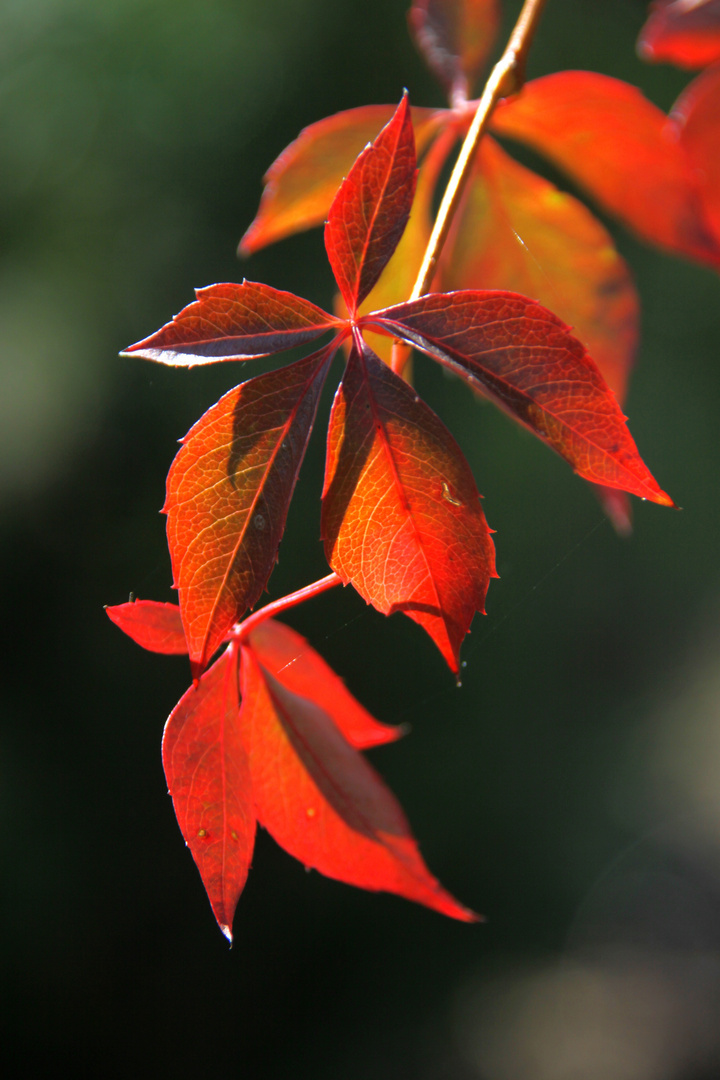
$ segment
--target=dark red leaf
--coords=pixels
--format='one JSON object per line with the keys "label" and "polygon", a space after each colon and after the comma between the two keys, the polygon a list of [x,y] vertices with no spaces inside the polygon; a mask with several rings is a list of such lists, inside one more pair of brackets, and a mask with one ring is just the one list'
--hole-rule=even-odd
{"label": "dark red leaf", "polygon": [[328,876],[363,888],[395,893],[465,922],[478,918],[446,893],[424,865],[399,804],[367,762],[352,748],[321,707],[285,688],[258,663],[251,649],[244,648],[242,666],[242,703],[241,722],[252,778],[256,817],[282,847],[307,866]]}
{"label": "dark red leaf", "polygon": [[529,82],[521,94],[500,104],[492,117],[493,130],[527,143],[565,170],[605,208],[650,242],[717,267],[720,263],[720,244],[713,236],[704,217],[693,171],[667,117],[634,87],[619,80],[593,72],[565,71]]}
{"label": "dark red leaf", "polygon": [[327,331],[339,326],[336,319],[311,303],[292,294],[261,284],[245,281],[241,284],[219,284],[196,290],[197,300],[186,307],[167,324],[151,336],[129,347],[122,355],[136,354],[147,359],[175,366],[191,366],[226,360],[245,360],[275,353],[315,340]]}
{"label": "dark red leaf", "polygon": [[363,598],[385,614],[402,611],[426,629],[455,673],[459,668],[459,648],[475,612],[483,610],[489,579],[495,575],[494,550],[471,472],[459,448],[443,424],[409,387],[366,347],[362,356],[354,347],[345,376],[335,398],[328,437],[328,452],[323,496],[322,531],[328,563],[344,582],[351,582]]}
{"label": "dark red leaf", "polygon": [[332,269],[349,312],[352,316],[377,281],[401,238],[411,210],[416,180],[416,161],[413,131],[408,98],[406,93],[393,116],[371,145],[362,152],[339,189],[331,205],[325,231],[325,245]]}
{"label": "dark red leaf", "polygon": [[287,689],[310,700],[326,713],[351,746],[362,749],[395,741],[404,733],[400,727],[390,727],[375,720],[349,692],[340,678],[300,634],[276,620],[267,619],[249,634],[249,642],[259,662]]}
{"label": "dark red leaf", "polygon": [[191,662],[195,672],[202,670],[235,621],[258,601],[274,565],[290,501],[315,416],[320,393],[335,346],[331,346],[282,369],[256,377],[230,391],[200,419],[185,438],[168,474],[166,504],[168,541]]}
{"label": "dark red leaf", "polygon": [[647,21],[641,31],[637,46],[638,53],[643,59],[653,62],[669,62],[681,67],[693,69],[704,67],[720,59],[720,0],[656,0]]}
{"label": "dark red leaf", "polygon": [[133,640],[147,650],[165,654],[188,654],[188,649],[178,606],[174,604],[137,600],[133,602],[105,608],[108,617]]}
{"label": "dark red leaf", "polygon": [[429,66],[449,92],[452,100],[465,100],[480,72],[495,41],[501,17],[499,0],[415,0],[408,14],[410,27],[417,44]]}
{"label": "dark red leaf", "polygon": [[187,691],[169,717],[164,732],[162,750],[164,770],[180,828],[199,870],[220,929],[232,941],[232,921],[237,902],[246,880],[253,849],[255,829],[250,777],[244,743],[240,737],[239,720],[237,645],[232,644],[200,679],[198,686]]}
{"label": "dark red leaf", "polygon": [[618,488],[669,507],[674,502],[662,491],[640,458],[616,399],[603,380],[594,362],[558,317],[528,298],[513,293],[469,291],[430,295],[367,318],[377,324],[381,319],[389,333],[403,337],[456,372],[475,388],[482,391],[564,457],[581,476],[595,483]]}
{"label": "dark red leaf", "polygon": [[[294,142],[283,151],[264,176],[265,186],[257,215],[242,239],[239,249],[240,254],[248,255],[288,235],[322,224],[326,219],[335,194],[358,156],[391,118],[395,110],[394,106],[376,105],[357,108],[335,114],[305,128]],[[418,154],[424,149],[445,111],[412,107],[411,113]]]}
{"label": "dark red leaf", "polygon": [[720,65],[698,76],[687,88],[673,107],[671,117],[681,145],[688,157],[699,189],[706,218],[720,245]]}

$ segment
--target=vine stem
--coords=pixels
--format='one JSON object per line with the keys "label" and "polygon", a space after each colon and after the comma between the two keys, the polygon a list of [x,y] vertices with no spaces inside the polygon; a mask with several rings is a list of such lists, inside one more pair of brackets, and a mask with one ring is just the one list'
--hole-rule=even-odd
{"label": "vine stem", "polygon": [[341,583],[341,578],[334,572],[325,577],[281,598],[266,605],[235,626],[230,636],[231,640],[244,641],[254,628],[267,619],[299,604],[336,586]]}
{"label": "vine stem", "polygon": [[518,92],[525,83],[526,59],[547,0],[526,0],[501,58],[495,66],[481,96],[443,197],[416,281],[409,299],[414,300],[427,293],[434,277],[437,263],[469,177],[475,153],[495,107],[502,98]]}
{"label": "vine stem", "polygon": [[[409,299],[414,300],[425,294],[431,286],[438,260],[470,174],[475,153],[494,109],[500,99],[518,92],[524,84],[527,56],[547,0],[526,0],[501,58],[495,66],[479,100],[473,119],[463,143],[441,203],[416,281]],[[340,577],[335,572],[315,582],[264,606],[235,627],[231,636],[232,640],[243,641],[255,627],[267,619],[318,595],[341,583]],[[407,359],[408,351],[398,347],[393,349],[392,368],[400,375]]]}

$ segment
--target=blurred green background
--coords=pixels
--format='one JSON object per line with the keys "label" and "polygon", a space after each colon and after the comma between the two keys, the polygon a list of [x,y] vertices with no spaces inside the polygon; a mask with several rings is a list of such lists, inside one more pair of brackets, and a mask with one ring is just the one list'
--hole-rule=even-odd
{"label": "blurred green background", "polygon": [[[463,687],[459,691],[424,633],[400,616],[385,620],[344,589],[289,614],[379,719],[412,725],[408,738],[371,756],[405,807],[430,867],[456,896],[487,916],[487,924],[467,928],[394,897],[367,894],[308,873],[261,833],[228,952],[175,823],[160,764],[162,722],[189,681],[184,660],[146,655],[110,625],[102,609],[129,596],[173,600],[160,505],[176,439],[240,376],[231,366],[173,372],[116,353],[156,328],[191,299],[191,287],[249,276],[330,305],[332,287],[319,231],[293,238],[239,265],[234,247],[256,210],[262,172],[302,126],[342,108],[398,100],[404,85],[417,105],[443,102],[405,32],[406,0],[204,0],[3,0],[0,13],[0,536],[4,675],[0,705],[1,908],[0,1051],[13,1076],[56,1074],[64,1065],[73,1077],[313,1077],[320,1080],[707,1080],[720,1074],[716,1008],[720,995],[720,583],[717,565],[720,284],[712,273],[653,252],[611,225],[643,295],[643,338],[627,409],[642,455],[683,513],[638,503],[633,539],[618,540],[587,489],[553,454],[421,360],[416,383],[456,435],[472,464],[496,538],[500,575],[464,649]],[[531,76],[562,68],[592,68],[630,80],[666,109],[690,77],[674,69],[646,67],[633,54],[646,6],[641,0],[550,0],[530,65]],[[318,538],[323,439],[318,423],[269,592],[278,596],[326,572]],[[506,24],[520,7],[507,0]]]}

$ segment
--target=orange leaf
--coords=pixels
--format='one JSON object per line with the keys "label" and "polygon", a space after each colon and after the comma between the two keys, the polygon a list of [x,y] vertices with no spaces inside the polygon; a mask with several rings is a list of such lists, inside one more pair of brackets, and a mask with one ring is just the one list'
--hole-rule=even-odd
{"label": "orange leaf", "polygon": [[465,922],[477,918],[445,892],[424,864],[399,804],[367,762],[349,744],[320,706],[286,688],[258,663],[251,649],[244,647],[242,665],[242,700],[241,722],[252,778],[253,797],[258,820],[282,847],[308,867],[354,886],[395,893]]}
{"label": "orange leaf", "polygon": [[382,326],[396,336],[402,336],[464,378],[470,385],[486,394],[565,458],[580,475],[597,484],[620,488],[663,505],[674,505],[643,464],[616,400],[582,345],[553,313],[527,298],[511,292],[468,290],[427,296],[367,317],[371,324]]}
{"label": "orange leaf", "polygon": [[162,747],[163,765],[179,826],[199,870],[220,929],[232,942],[232,921],[237,902],[246,880],[253,850],[255,827],[248,762],[239,730],[238,669],[237,646],[231,644],[210,669],[202,675],[197,686],[187,691],[171,714],[165,727]]}
{"label": "orange leaf", "polygon": [[673,107],[671,117],[679,134],[680,144],[685,151],[693,169],[707,219],[720,245],[720,67],[715,67],[696,78],[687,88]]}
{"label": "orange leaf", "polygon": [[499,0],[415,0],[408,14],[410,27],[417,44],[431,69],[450,93],[451,99],[466,99],[494,44],[501,18]]}
{"label": "orange leaf", "polygon": [[720,0],[663,0],[659,3],[655,0],[653,8],[639,36],[637,50],[642,59],[652,62],[669,62],[681,67],[691,69],[704,67],[720,59]]}
{"label": "orange leaf", "polygon": [[666,116],[634,87],[619,80],[591,72],[566,71],[528,82],[521,94],[500,104],[491,121],[495,132],[522,140],[565,170],[603,206],[648,241],[714,266],[720,265],[720,245],[712,235],[703,214],[695,179],[685,154]]}
{"label": "orange leaf", "polygon": [[188,650],[178,606],[173,604],[138,600],[124,604],[105,608],[108,617],[133,640],[147,650],[165,654],[187,654]]}
{"label": "orange leaf", "polygon": [[344,582],[351,582],[363,598],[385,614],[402,611],[425,628],[454,672],[459,670],[459,649],[475,612],[482,611],[490,578],[495,576],[494,550],[471,471],[450,433],[425,403],[366,346],[362,355],[354,348],[332,409],[323,497],[322,530],[328,562]]}
{"label": "orange leaf", "polygon": [[226,393],[190,430],[168,473],[166,503],[168,542],[193,672],[202,670],[234,622],[258,601],[274,565],[291,498],[314,419],[321,390],[335,346],[330,347],[279,370],[256,377]]}
{"label": "orange leaf", "polygon": [[491,288],[516,292],[536,299],[566,321],[589,351],[609,386],[621,401],[637,340],[638,298],[626,264],[618,254],[607,231],[581,203],[509,157],[489,136],[482,141],[462,208],[455,221],[442,266],[441,280],[442,290]]}
{"label": "orange leaf", "polygon": [[284,624],[268,618],[249,634],[249,642],[258,660],[286,689],[311,700],[327,714],[352,747],[363,749],[395,741],[403,734],[402,728],[381,724],[371,716],[346,688],[342,680],[302,636]]}
{"label": "orange leaf", "polygon": [[[265,186],[257,215],[241,240],[239,253],[248,255],[284,237],[323,223],[338,189],[364,147],[376,137],[381,129],[393,116],[396,107],[390,105],[366,106],[341,112],[309,126],[279,156],[265,175]],[[426,146],[442,110],[412,108],[411,112],[418,154]]]}

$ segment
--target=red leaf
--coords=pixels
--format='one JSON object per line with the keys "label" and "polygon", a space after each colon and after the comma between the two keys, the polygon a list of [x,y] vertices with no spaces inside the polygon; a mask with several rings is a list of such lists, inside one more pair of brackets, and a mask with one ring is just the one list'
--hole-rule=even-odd
{"label": "red leaf", "polygon": [[334,275],[349,311],[353,316],[358,306],[374,286],[400,240],[410,213],[416,184],[416,161],[413,131],[408,98],[406,93],[393,116],[372,144],[361,153],[333,199],[325,229],[325,246]]}
{"label": "red leaf", "polygon": [[251,650],[243,648],[241,725],[251,771],[256,814],[260,822],[281,846],[307,866],[326,875],[363,888],[395,893],[463,921],[473,921],[477,917],[456,902],[434,879],[423,862],[399,804],[365,760],[353,749],[320,707],[283,686],[259,665]]}
{"label": "red leaf", "polygon": [[440,281],[443,290],[491,288],[516,292],[538,300],[568,323],[596,362],[606,382],[621,401],[636,345],[639,301],[627,267],[615,248],[610,235],[583,204],[510,158],[491,137],[486,137],[481,143],[461,210],[457,215],[442,264]]}
{"label": "red leaf", "polygon": [[339,326],[336,319],[311,303],[292,294],[261,284],[245,281],[241,284],[219,284],[196,290],[197,300],[186,307],[167,324],[151,336],[129,347],[122,355],[138,354],[143,358],[176,366],[191,366],[226,360],[245,360],[271,354],[315,340],[327,331]]}
{"label": "red leaf", "polygon": [[664,114],[634,87],[607,76],[589,72],[571,71],[550,75],[528,83],[521,94],[500,104],[494,114],[492,124],[494,131],[526,142],[569,173],[599,203],[650,242],[715,266],[720,265],[720,246],[710,232],[702,212],[695,181],[686,156]]}
{"label": "red leaf", "polygon": [[392,373],[366,346],[362,356],[353,348],[345,377],[335,397],[328,438],[328,452],[323,497],[322,530],[328,562],[345,583],[350,581],[364,599],[386,615],[401,610],[427,630],[454,673],[459,669],[459,647],[476,611],[482,611],[490,578],[495,575],[494,550],[471,471],[454,440],[442,423],[402,379]]}
{"label": "red leaf", "polygon": [[403,734],[402,728],[381,724],[371,716],[349,692],[340,678],[302,636],[284,624],[268,618],[250,633],[249,642],[257,659],[287,690],[311,700],[326,713],[351,746],[362,749],[395,741]]}
{"label": "red leaf", "polygon": [[231,942],[233,917],[237,902],[246,880],[253,850],[255,827],[248,762],[239,729],[237,647],[233,643],[200,679],[197,688],[189,689],[170,715],[165,728],[162,747],[164,769],[179,826],[199,870],[220,929]]}
{"label": "red leaf", "polygon": [[133,602],[105,608],[108,617],[133,640],[147,650],[165,654],[188,654],[188,649],[178,606],[173,604],[137,600]]}
{"label": "red leaf", "polygon": [[687,88],[673,107],[671,117],[683,148],[693,169],[706,217],[720,245],[720,67],[715,67],[696,78]]}
{"label": "red leaf", "polygon": [[[395,110],[393,106],[378,105],[361,107],[338,113],[309,126],[279,156],[265,175],[265,185],[258,213],[240,243],[239,253],[247,255],[290,234],[322,224],[326,219],[335,194],[358,156],[391,118]],[[412,107],[411,112],[418,154],[424,148],[444,111]]]}
{"label": "red leaf", "polygon": [[638,38],[637,51],[641,58],[653,62],[669,62],[681,67],[691,69],[704,67],[720,59],[720,0],[663,0],[659,4],[657,0]]}
{"label": "red leaf", "polygon": [[400,335],[447,366],[488,396],[552,447],[584,478],[609,487],[616,487],[663,505],[673,506],[671,498],[661,490],[639,456],[619,406],[584,347],[556,316],[530,299],[510,292],[468,291],[431,295],[368,317],[376,324],[382,322],[391,334]]}
{"label": "red leaf", "polygon": [[410,27],[419,49],[431,69],[450,93],[451,99],[465,100],[482,68],[495,41],[500,22],[500,0],[415,0],[408,14]]}
{"label": "red leaf", "polygon": [[234,622],[258,601],[275,563],[289,505],[316,412],[320,393],[335,345],[277,371],[261,375],[226,393],[190,430],[168,474],[166,503],[168,542],[193,672],[202,670]]}

